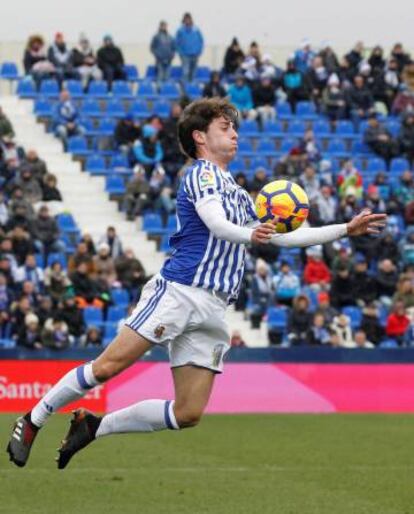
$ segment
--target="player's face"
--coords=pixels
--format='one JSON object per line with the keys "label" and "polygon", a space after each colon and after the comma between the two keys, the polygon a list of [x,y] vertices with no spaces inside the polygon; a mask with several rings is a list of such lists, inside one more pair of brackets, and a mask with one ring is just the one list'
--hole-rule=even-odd
{"label": "player's face", "polygon": [[218,158],[226,163],[230,162],[234,157],[237,151],[238,143],[238,135],[233,122],[224,117],[220,117],[213,120],[209,126],[208,130],[205,136],[205,148],[210,155]]}

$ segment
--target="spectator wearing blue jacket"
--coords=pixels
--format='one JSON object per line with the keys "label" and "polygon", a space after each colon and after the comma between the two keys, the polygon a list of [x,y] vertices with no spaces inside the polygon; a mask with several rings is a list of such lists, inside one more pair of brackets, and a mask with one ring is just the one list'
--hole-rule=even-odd
{"label": "spectator wearing blue jacket", "polygon": [[182,25],[178,30],[176,36],[176,48],[181,58],[183,70],[183,80],[191,82],[193,79],[196,71],[198,60],[203,50],[204,43],[201,31],[196,27],[194,25],[192,17],[190,13],[185,13],[182,20]]}
{"label": "spectator wearing blue jacket", "polygon": [[161,144],[158,138],[158,131],[151,125],[147,124],[142,127],[142,137],[136,141],[133,147],[133,152],[136,163],[142,165],[145,170],[147,180],[149,180],[152,174],[153,169],[162,161],[164,155]]}
{"label": "spectator wearing blue jacket", "polygon": [[167,22],[161,20],[158,32],[153,36],[150,49],[156,60],[157,78],[157,82],[163,82],[169,79],[170,75],[171,64],[175,54],[175,40],[168,32]]}
{"label": "spectator wearing blue jacket", "polygon": [[85,133],[85,129],[81,125],[79,119],[79,112],[76,106],[72,100],[68,91],[63,89],[60,94],[60,98],[54,114],[54,130],[56,134],[63,142],[65,144],[68,137],[76,135],[82,135]]}
{"label": "spectator wearing blue jacket", "polygon": [[255,119],[257,117],[257,113],[254,108],[252,92],[250,88],[246,83],[246,81],[243,75],[237,75],[236,78],[235,83],[229,88],[228,92],[229,98],[231,102],[238,110],[240,114],[240,117],[251,119]]}
{"label": "spectator wearing blue jacket", "polygon": [[294,58],[294,62],[296,67],[301,73],[305,74],[311,66],[312,61],[317,54],[312,50],[310,42],[306,37],[301,43],[301,47],[295,51]]}

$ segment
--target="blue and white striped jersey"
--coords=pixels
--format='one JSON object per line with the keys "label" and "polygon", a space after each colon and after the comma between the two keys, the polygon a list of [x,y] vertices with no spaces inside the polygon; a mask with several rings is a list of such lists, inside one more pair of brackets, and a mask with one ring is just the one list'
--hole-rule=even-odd
{"label": "blue and white striped jersey", "polygon": [[209,230],[197,214],[196,207],[213,195],[221,201],[228,220],[235,224],[242,226],[257,220],[253,202],[249,194],[236,183],[230,172],[221,170],[217,165],[205,160],[198,160],[187,169],[180,185],[177,197],[177,214],[178,228],[176,233],[170,238],[170,244],[173,249],[171,256],[165,263],[161,271],[162,275],[165,279],[191,286],[209,289],[227,294],[231,300],[237,298],[244,270],[245,248],[243,244],[237,244],[218,239]]}

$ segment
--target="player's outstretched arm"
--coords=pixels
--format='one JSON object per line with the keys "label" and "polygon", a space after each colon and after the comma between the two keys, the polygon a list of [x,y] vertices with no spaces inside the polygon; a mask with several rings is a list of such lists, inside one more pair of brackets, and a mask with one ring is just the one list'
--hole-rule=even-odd
{"label": "player's outstretched arm", "polygon": [[373,214],[368,210],[363,210],[347,224],[335,224],[322,227],[309,228],[307,227],[300,228],[293,232],[286,234],[274,234],[270,241],[273,245],[287,247],[304,247],[327,243],[346,236],[357,236],[367,234],[378,234],[386,223],[386,214]]}

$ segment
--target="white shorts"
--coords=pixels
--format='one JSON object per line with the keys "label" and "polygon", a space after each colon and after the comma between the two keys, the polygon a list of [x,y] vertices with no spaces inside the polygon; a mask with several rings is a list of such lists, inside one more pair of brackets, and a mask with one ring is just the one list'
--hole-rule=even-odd
{"label": "white shorts", "polygon": [[178,367],[186,365],[192,365],[206,368],[218,373],[222,372],[224,356],[230,348],[228,328],[225,321],[226,301],[210,291],[165,280],[161,275],[157,274],[144,287],[139,302],[130,317],[126,320],[124,324],[152,343],[167,346],[169,351],[171,367]]}

